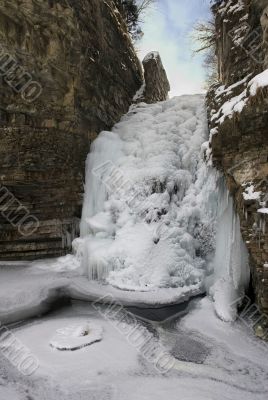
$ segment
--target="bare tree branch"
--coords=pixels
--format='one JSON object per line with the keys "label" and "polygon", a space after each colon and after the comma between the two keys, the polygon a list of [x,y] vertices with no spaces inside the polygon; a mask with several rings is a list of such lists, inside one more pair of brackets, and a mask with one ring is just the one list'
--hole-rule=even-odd
{"label": "bare tree branch", "polygon": [[137,40],[141,38],[143,34],[140,24],[143,22],[142,18],[150,6],[154,4],[158,0],[117,0],[118,5],[119,4],[121,11],[125,17],[128,27],[129,32],[133,39],[133,40]]}
{"label": "bare tree branch", "polygon": [[212,84],[218,81],[218,63],[216,55],[216,45],[217,35],[216,31],[215,22],[211,20],[207,22],[200,22],[196,24],[194,28],[193,37],[194,41],[198,43],[198,48],[193,52],[198,53],[204,52],[205,54],[203,65],[206,71],[207,78],[206,79],[206,89]]}
{"label": "bare tree branch", "polygon": [[156,0],[141,0],[140,3],[137,4],[138,8],[138,14],[140,15],[144,13],[149,7],[156,3]]}
{"label": "bare tree branch", "polygon": [[194,31],[193,36],[194,40],[198,42],[200,45],[196,52],[200,52],[211,49],[211,48],[215,48],[216,40],[216,32],[215,25],[214,21],[210,21],[206,22],[201,22],[196,24],[194,28]]}

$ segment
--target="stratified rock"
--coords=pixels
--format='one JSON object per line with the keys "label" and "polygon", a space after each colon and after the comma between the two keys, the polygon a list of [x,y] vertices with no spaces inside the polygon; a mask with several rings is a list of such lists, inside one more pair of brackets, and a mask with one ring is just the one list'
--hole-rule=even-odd
{"label": "stratified rock", "polygon": [[265,52],[265,67],[268,68],[268,0],[266,3],[267,5],[263,10],[261,18],[261,24],[263,31],[263,41]]}
{"label": "stratified rock", "polygon": [[159,101],[163,101],[167,100],[169,91],[170,91],[170,86],[165,69],[164,69],[161,58],[158,52],[151,52],[144,58],[143,62],[144,72],[145,86],[142,98],[140,100],[146,103],[151,104]]}
{"label": "stratified rock", "polygon": [[[262,312],[268,313],[268,271],[266,266],[268,259],[268,232],[267,228],[268,214],[259,211],[268,204],[268,87],[264,85],[253,91],[249,90],[250,81],[255,76],[261,74],[267,67],[268,52],[267,41],[267,33],[268,19],[266,15],[267,11],[268,0],[259,1],[251,0],[224,0],[213,7],[216,20],[217,53],[219,68],[220,82],[212,87],[208,94],[209,117],[212,136],[211,143],[213,163],[224,173],[230,191],[234,197],[237,211],[240,217],[242,234],[250,255],[252,281],[258,306]],[[237,104],[235,111],[226,117],[221,107],[225,104],[225,110],[229,109],[230,104]],[[255,194],[251,198],[245,194],[249,187],[254,189]]]}
{"label": "stratified rock", "polygon": [[[111,128],[129,108],[133,97],[143,82],[142,70],[128,34],[126,25],[113,0],[51,0],[47,1],[27,0],[5,0],[0,2],[0,70],[2,78],[0,82],[0,184],[4,186],[0,196],[1,211],[5,210],[0,217],[0,259],[30,259],[64,254],[71,249],[71,240],[79,234],[79,220],[83,201],[85,161],[91,142],[101,130]],[[27,212],[32,218],[32,227],[29,221],[21,221]],[[5,196],[7,190],[12,201],[8,205]],[[13,62],[17,72],[10,70]],[[24,88],[25,83],[31,85]]]}

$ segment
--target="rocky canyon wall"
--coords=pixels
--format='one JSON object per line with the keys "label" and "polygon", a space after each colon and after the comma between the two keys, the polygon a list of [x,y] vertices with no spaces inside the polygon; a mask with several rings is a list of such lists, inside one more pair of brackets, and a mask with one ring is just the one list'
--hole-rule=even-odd
{"label": "rocky canyon wall", "polygon": [[128,109],[134,95],[143,83],[142,69],[130,40],[125,22],[112,0],[1,0],[0,5],[0,205],[0,259],[30,259],[65,254],[71,247],[71,240],[79,234],[79,222],[83,193],[85,160],[91,142],[101,130],[111,128]]}
{"label": "rocky canyon wall", "polygon": [[268,205],[268,69],[268,5],[268,1],[256,0],[224,0],[213,6],[216,24],[216,42],[219,73],[220,82],[212,86],[208,94],[208,110],[210,123],[211,137],[210,144],[213,162],[224,174],[229,188],[234,197],[236,208],[240,217],[243,237],[249,251],[252,280],[256,301],[263,312],[268,313],[268,217],[267,209]]}

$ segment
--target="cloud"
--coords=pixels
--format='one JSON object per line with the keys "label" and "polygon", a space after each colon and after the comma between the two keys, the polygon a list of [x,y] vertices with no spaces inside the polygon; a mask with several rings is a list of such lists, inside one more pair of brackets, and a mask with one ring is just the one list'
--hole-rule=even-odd
{"label": "cloud", "polygon": [[193,56],[193,44],[191,38],[191,32],[196,21],[208,18],[209,12],[209,8],[208,1],[194,0],[159,0],[158,5],[147,13],[143,24],[144,37],[138,45],[138,53],[141,59],[151,51],[159,51],[170,81],[171,87],[171,91],[170,96],[185,94],[199,93],[204,91],[205,72],[202,67],[203,59],[201,56]]}

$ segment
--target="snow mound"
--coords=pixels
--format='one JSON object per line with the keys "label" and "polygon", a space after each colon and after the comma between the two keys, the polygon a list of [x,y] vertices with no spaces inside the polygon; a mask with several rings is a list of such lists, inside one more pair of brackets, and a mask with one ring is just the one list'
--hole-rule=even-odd
{"label": "snow mound", "polygon": [[91,322],[88,322],[83,325],[79,324],[75,325],[71,325],[67,327],[61,328],[56,331],[56,335],[50,340],[50,346],[58,350],[67,350],[72,351],[80,349],[102,340],[103,335],[103,331],[102,327],[98,325]]}
{"label": "snow mound", "polygon": [[142,103],[131,108],[128,114],[114,127],[113,132],[102,132],[93,144],[87,162],[85,194],[81,227],[81,237],[74,242],[74,248],[81,261],[82,271],[91,280],[104,281],[122,290],[149,291],[161,288],[179,288],[202,285],[214,249],[216,197],[216,173],[206,165],[203,159],[202,145],[208,138],[207,122],[203,96],[183,96],[152,105]]}

